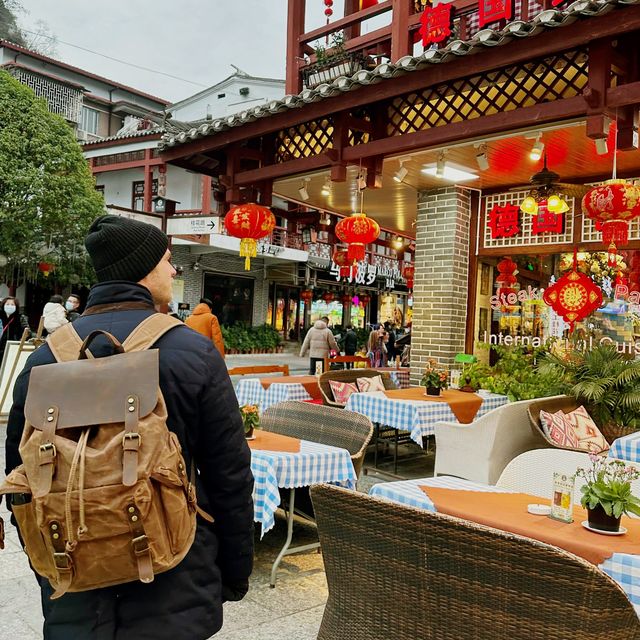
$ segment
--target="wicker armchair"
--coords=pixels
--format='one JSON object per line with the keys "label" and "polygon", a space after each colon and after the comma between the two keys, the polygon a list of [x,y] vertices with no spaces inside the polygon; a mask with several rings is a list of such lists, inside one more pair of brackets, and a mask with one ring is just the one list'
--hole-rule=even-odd
{"label": "wicker armchair", "polygon": [[355,383],[357,378],[381,376],[384,385],[386,390],[392,390],[397,388],[390,376],[389,372],[379,371],[372,369],[350,369],[346,370],[336,370],[328,371],[322,374],[319,379],[319,386],[323,398],[324,404],[333,407],[344,408],[345,405],[336,403],[330,386],[329,381],[333,381]]}
{"label": "wicker armchair", "polygon": [[264,430],[346,449],[350,452],[356,474],[359,475],[364,461],[365,452],[373,433],[373,425],[367,417],[360,414],[297,401],[287,401],[270,406],[261,416],[261,428]]}
{"label": "wicker armchair", "polygon": [[527,410],[531,428],[535,438],[539,439],[541,447],[547,447],[574,451],[578,450],[568,447],[563,447],[552,440],[545,432],[542,426],[540,415],[542,410],[552,413],[559,411],[566,413],[573,411],[580,406],[575,398],[563,395],[545,398],[541,398],[536,400],[530,404]]}
{"label": "wicker armchair", "polygon": [[318,485],[311,488],[328,584],[329,596],[317,640],[415,640],[420,638],[447,640],[640,640],[640,623],[632,605],[619,585],[597,567],[561,549],[525,538],[440,514],[435,514],[325,485]]}

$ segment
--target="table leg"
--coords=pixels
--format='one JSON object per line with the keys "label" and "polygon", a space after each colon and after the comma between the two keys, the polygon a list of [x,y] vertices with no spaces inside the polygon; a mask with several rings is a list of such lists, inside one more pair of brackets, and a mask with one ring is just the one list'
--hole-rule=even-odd
{"label": "table leg", "polygon": [[295,488],[291,488],[290,492],[288,510],[286,510],[287,520],[287,538],[282,548],[272,566],[270,581],[270,587],[275,589],[276,577],[276,573],[280,563],[285,556],[305,551],[316,549],[320,547],[320,542],[294,547],[290,547],[292,541],[295,503]]}
{"label": "table leg", "polygon": [[378,459],[379,432],[380,427],[379,423],[375,423],[374,428],[374,447],[375,445],[374,454],[374,468],[377,469]]}
{"label": "table leg", "polygon": [[394,474],[397,474],[397,470],[398,450],[399,430],[398,429],[394,429],[395,434],[394,438],[395,442],[394,453]]}

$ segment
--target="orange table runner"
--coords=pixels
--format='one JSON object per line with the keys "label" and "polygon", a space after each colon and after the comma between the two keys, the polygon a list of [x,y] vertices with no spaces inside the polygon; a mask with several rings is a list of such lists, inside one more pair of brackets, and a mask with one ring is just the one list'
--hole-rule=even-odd
{"label": "orange table runner", "polygon": [[277,383],[280,384],[301,384],[314,400],[322,399],[322,397],[316,376],[308,375],[306,376],[279,376],[263,378],[260,378],[260,382],[265,390],[269,388],[271,384]]}
{"label": "orange table runner", "polygon": [[289,453],[300,453],[301,442],[299,439],[276,433],[263,431],[258,429],[254,431],[255,440],[248,440],[249,447],[253,450],[280,452]]}
{"label": "orange table runner", "polygon": [[391,399],[408,400],[414,400],[434,402],[446,402],[449,406],[457,419],[460,423],[467,424],[471,423],[474,419],[484,400],[475,393],[469,393],[456,390],[443,390],[440,396],[427,396],[425,387],[408,387],[410,388],[386,391],[385,395]]}
{"label": "orange table runner", "polygon": [[623,516],[622,524],[628,531],[625,535],[614,537],[596,534],[582,527],[581,522],[587,519],[586,510],[579,506],[574,506],[573,511],[574,523],[565,523],[554,520],[546,516],[538,516],[527,513],[527,505],[533,503],[549,503],[539,497],[521,493],[506,493],[482,492],[421,486],[420,488],[434,504],[438,512],[446,514],[530,538],[559,547],[585,559],[595,565],[600,565],[615,552],[640,555],[640,522]]}

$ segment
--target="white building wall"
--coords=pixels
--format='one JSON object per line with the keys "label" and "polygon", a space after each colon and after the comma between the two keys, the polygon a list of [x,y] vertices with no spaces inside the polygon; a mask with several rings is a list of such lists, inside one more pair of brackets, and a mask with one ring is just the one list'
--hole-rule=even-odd
{"label": "white building wall", "polygon": [[104,191],[105,203],[127,208],[131,208],[132,202],[132,182],[144,179],[144,173],[142,169],[126,169],[128,170],[106,172],[96,175],[96,185],[104,185]]}
{"label": "white building wall", "polygon": [[[181,168],[169,165],[167,166],[166,197],[177,201],[181,204],[176,205],[178,210],[187,209],[201,209],[202,200],[201,189],[201,175],[192,173]],[[157,170],[153,175],[157,178]]]}

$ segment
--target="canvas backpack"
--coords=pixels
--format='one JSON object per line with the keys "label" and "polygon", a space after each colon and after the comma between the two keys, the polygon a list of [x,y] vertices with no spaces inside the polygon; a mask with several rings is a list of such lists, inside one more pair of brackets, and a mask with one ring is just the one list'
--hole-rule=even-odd
{"label": "canvas backpack", "polygon": [[[57,362],[32,368],[25,406],[25,425],[19,448],[23,463],[11,472],[0,489],[0,493],[14,493],[12,507],[26,551],[35,571],[48,579],[55,590],[52,600],[67,592],[84,591],[132,581],[152,582],[155,574],[171,569],[185,557],[195,538],[197,507],[192,475],[187,471],[177,436],[166,427],[167,410],[159,384],[159,350],[149,348],[168,331],[182,322],[162,314],[154,314],[143,321],[122,344],[106,331],[93,331],[83,342],[70,323],[49,336],[48,343]],[[94,359],[87,348],[98,334],[106,337],[114,344],[114,355]]]}

